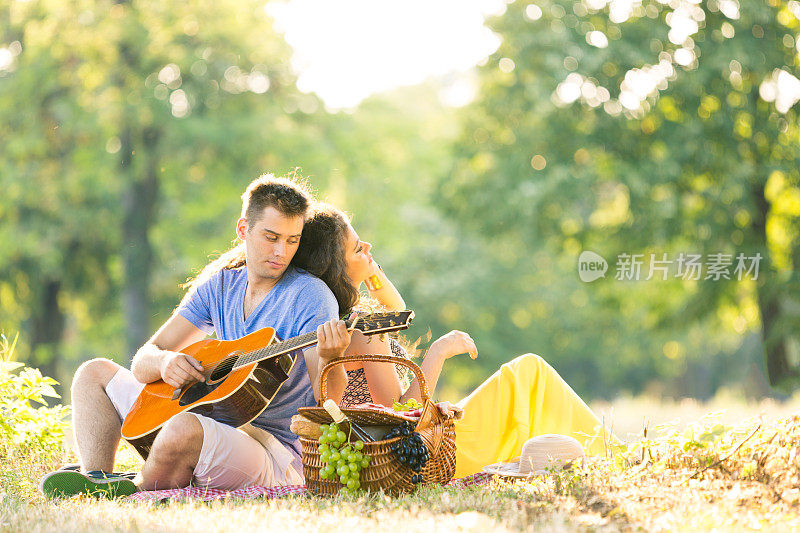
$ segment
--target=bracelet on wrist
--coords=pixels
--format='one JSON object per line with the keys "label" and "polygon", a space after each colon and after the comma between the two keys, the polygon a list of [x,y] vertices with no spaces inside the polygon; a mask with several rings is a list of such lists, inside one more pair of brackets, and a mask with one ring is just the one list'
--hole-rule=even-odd
{"label": "bracelet on wrist", "polygon": [[373,291],[381,289],[383,285],[381,281],[377,275],[373,275],[368,278],[364,282],[368,290]]}

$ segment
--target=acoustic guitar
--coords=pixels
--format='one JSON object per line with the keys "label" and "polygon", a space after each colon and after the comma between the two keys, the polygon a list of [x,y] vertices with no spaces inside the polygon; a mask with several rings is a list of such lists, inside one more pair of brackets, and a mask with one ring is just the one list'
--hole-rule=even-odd
{"label": "acoustic guitar", "polygon": [[[197,359],[203,367],[204,382],[196,382],[182,389],[176,389],[161,380],[147,384],[134,403],[121,428],[122,437],[132,445],[142,457],[146,459],[157,433],[170,418],[182,412],[195,412],[236,428],[248,423],[260,415],[269,404],[288,376],[298,356],[302,356],[302,349],[317,343],[316,331],[283,341],[279,339],[272,328],[265,328],[234,341],[207,339],[192,344],[180,351]],[[415,314],[411,310],[398,312],[376,313],[358,316],[345,321],[348,330],[356,329],[369,336],[408,328]]]}

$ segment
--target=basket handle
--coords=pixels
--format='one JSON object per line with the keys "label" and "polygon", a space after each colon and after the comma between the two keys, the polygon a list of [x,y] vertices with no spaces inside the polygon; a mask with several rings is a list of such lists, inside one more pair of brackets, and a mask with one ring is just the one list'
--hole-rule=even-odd
{"label": "basket handle", "polygon": [[324,366],[320,376],[320,398],[318,402],[320,406],[324,403],[327,398],[327,378],[328,374],[335,366],[351,362],[382,362],[398,364],[405,366],[411,370],[415,375],[419,384],[421,395],[420,403],[424,406],[429,399],[430,401],[430,396],[427,384],[421,369],[417,364],[410,360],[405,358],[392,355],[378,354],[373,354],[369,355],[359,355],[342,357],[334,359]]}

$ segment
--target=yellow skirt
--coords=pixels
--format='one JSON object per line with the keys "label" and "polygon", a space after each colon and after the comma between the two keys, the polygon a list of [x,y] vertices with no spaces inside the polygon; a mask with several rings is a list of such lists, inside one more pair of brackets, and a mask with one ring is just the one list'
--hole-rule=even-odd
{"label": "yellow skirt", "polygon": [[587,455],[603,454],[605,450],[605,440],[601,421],[551,366],[536,354],[525,354],[505,364],[458,405],[464,409],[464,418],[455,422],[456,436],[456,478],[482,471],[483,466],[501,461],[508,461],[518,456],[524,443],[533,436],[554,433],[572,436],[582,443]]}

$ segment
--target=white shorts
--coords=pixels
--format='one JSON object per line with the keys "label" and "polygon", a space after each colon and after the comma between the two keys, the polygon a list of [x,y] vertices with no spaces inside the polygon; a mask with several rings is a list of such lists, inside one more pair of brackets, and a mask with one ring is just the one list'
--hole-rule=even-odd
{"label": "white shorts", "polygon": [[[237,429],[192,412],[203,428],[203,443],[198,462],[194,470],[193,484],[211,488],[230,490],[252,486],[274,486],[304,484],[304,478],[293,465],[294,455],[270,433],[249,424]],[[137,380],[128,369],[120,368],[108,383],[105,389],[122,422],[130,411],[136,399],[145,385]]]}

